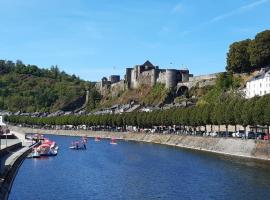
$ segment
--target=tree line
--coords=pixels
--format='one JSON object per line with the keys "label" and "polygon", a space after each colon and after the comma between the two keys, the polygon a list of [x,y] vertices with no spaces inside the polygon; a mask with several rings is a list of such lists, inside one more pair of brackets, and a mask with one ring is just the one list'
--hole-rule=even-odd
{"label": "tree line", "polygon": [[96,91],[93,83],[85,81],[74,75],[69,75],[59,69],[58,66],[53,66],[49,69],[44,69],[40,68],[35,65],[27,65],[18,59],[15,63],[11,61],[0,60],[0,110],[8,110],[14,112],[20,111],[23,112],[53,112],[59,110],[74,110],[84,104],[86,91],[89,90],[89,102],[87,106],[91,109],[95,108],[101,96]]}
{"label": "tree line", "polygon": [[81,82],[80,78],[75,75],[70,75],[65,72],[60,70],[57,65],[53,65],[49,68],[51,69],[41,68],[37,67],[39,66],[33,65],[29,65],[24,64],[20,59],[15,62],[8,60],[0,60],[0,74],[6,74],[13,73],[22,74],[26,74],[35,76],[40,77],[44,77],[53,79],[64,80],[62,81]]}
{"label": "tree line", "polygon": [[232,43],[229,48],[229,52],[227,54],[227,65],[226,70],[229,71],[236,73],[248,73],[253,71],[270,65],[270,30],[265,30],[265,31],[258,33],[253,40],[249,39]]}
{"label": "tree line", "polygon": [[126,127],[124,126],[135,126],[143,128],[151,128],[154,126],[171,126],[176,125],[185,127],[186,126],[193,127],[194,129],[200,126],[213,125],[218,125],[216,126],[225,125],[227,129],[229,125],[241,125],[245,128],[249,125],[254,125],[252,126],[260,125],[269,127],[270,123],[270,104],[268,103],[270,100],[270,95],[264,95],[266,96],[253,98],[247,100],[237,97],[224,97],[224,101],[214,104],[209,104],[207,103],[198,105],[193,107],[181,108],[160,111],[146,112],[135,112],[131,113],[99,115],[79,116],[69,115],[71,116],[44,117],[44,118],[20,116],[6,116],[5,120],[9,122],[19,124],[38,125],[42,126],[49,125],[72,125],[76,126],[80,125],[95,126]]}

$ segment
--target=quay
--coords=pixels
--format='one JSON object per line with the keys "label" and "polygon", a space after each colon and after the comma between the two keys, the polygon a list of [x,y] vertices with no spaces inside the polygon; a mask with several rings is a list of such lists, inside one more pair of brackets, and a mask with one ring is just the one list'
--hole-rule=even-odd
{"label": "quay", "polygon": [[35,144],[30,143],[25,140],[22,134],[15,132],[10,132],[13,133],[15,137],[14,138],[16,139],[5,139],[1,138],[0,147],[0,196],[0,200],[7,200],[13,183],[13,181],[22,162],[29,153]]}
{"label": "quay", "polygon": [[245,158],[254,159],[258,161],[270,161],[270,141],[247,139],[233,138],[211,137],[196,136],[184,135],[162,134],[139,133],[127,132],[115,132],[101,131],[79,130],[62,130],[46,129],[30,128],[13,126],[9,126],[11,130],[23,133],[51,134],[55,135],[76,136],[85,136],[95,138],[95,137],[106,138],[108,139],[113,138],[121,140],[141,142],[152,143],[166,145],[181,148],[212,153],[230,156],[234,156],[240,158]]}

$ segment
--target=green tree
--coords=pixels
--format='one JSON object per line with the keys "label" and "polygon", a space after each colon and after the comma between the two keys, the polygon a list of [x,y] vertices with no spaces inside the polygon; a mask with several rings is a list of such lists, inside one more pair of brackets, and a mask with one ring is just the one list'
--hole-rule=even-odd
{"label": "green tree", "polygon": [[250,60],[250,56],[248,51],[248,47],[251,41],[250,39],[249,39],[237,42],[235,42],[229,46],[229,51],[227,54],[227,63],[226,70],[232,72],[236,73],[249,72],[251,68]]}
{"label": "green tree", "polygon": [[270,64],[270,30],[266,30],[257,34],[254,40],[252,40],[249,46],[248,51],[250,55],[250,60],[251,66],[252,66],[256,69],[258,69],[266,66]]}

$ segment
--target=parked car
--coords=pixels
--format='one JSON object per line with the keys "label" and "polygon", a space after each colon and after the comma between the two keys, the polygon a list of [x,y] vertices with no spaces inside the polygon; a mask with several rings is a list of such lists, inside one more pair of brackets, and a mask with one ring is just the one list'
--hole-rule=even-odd
{"label": "parked car", "polygon": [[262,132],[259,132],[255,134],[257,139],[264,139],[264,137],[266,134]]}
{"label": "parked car", "polygon": [[240,130],[236,132],[234,132],[232,133],[232,137],[240,138],[244,138],[245,134],[244,131]]}
{"label": "parked car", "polygon": [[263,139],[266,140],[270,140],[270,135],[264,135]]}
{"label": "parked car", "polygon": [[210,136],[213,137],[217,137],[217,133],[215,132],[210,132]]}
{"label": "parked car", "polygon": [[256,137],[254,132],[252,131],[248,131],[246,134],[246,138],[249,139],[255,139]]}

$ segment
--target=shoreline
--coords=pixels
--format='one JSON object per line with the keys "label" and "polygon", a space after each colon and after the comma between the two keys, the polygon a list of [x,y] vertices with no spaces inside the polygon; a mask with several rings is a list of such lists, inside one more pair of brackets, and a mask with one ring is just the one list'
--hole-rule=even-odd
{"label": "shoreline", "polygon": [[78,130],[54,130],[26,128],[24,127],[10,126],[11,130],[25,134],[26,133],[51,134],[52,135],[75,136],[85,136],[93,138],[98,137],[109,139],[113,137],[116,139],[121,140],[158,144],[181,148],[186,149],[211,153],[221,155],[244,158],[256,160],[266,161],[270,161],[270,143],[267,141],[247,140],[232,138],[221,138],[178,135],[149,134],[142,133],[122,132],[108,132],[100,131]]}
{"label": "shoreline", "polygon": [[0,175],[2,176],[1,178],[2,180],[0,184],[0,199],[5,200],[7,200],[12,187],[14,181],[20,167],[24,160],[31,151],[32,149],[36,144],[32,144],[34,145],[26,146],[22,147],[22,148],[16,151],[7,158],[5,162],[6,162],[6,165],[4,169],[3,168],[3,173]]}

